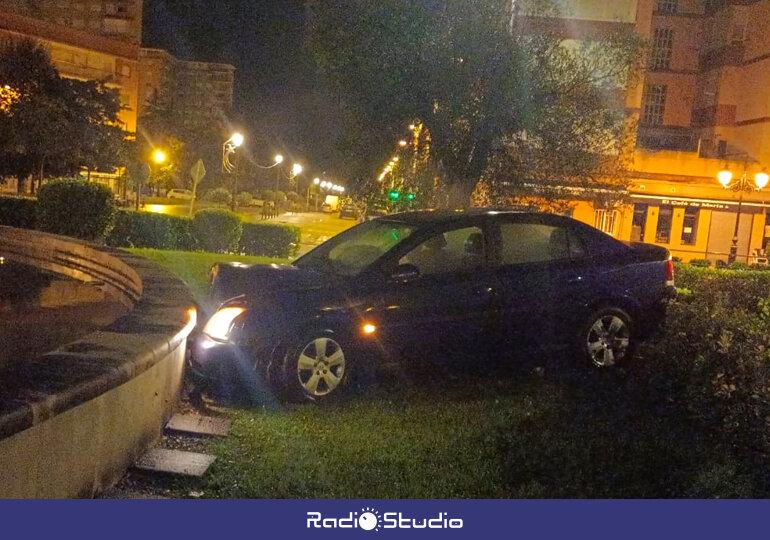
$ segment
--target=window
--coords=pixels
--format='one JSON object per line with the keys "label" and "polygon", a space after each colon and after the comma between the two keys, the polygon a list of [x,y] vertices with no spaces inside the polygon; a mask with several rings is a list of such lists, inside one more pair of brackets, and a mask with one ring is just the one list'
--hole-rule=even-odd
{"label": "window", "polygon": [[617,235],[617,226],[619,219],[619,212],[616,210],[597,209],[594,213],[594,227],[612,236]]}
{"label": "window", "polygon": [[660,206],[656,234],[656,243],[668,244],[670,240],[672,223],[673,207],[669,205]]}
{"label": "window", "polygon": [[481,229],[477,227],[469,227],[439,234],[432,237],[418,246],[400,260],[398,264],[411,264],[417,267],[421,275],[433,275],[472,270],[483,265],[485,258],[485,246],[484,237]]}
{"label": "window", "polygon": [[682,229],[681,243],[684,245],[694,245],[696,241],[697,230],[699,211],[698,207],[685,207],[684,212],[683,231]]}
{"label": "window", "polygon": [[579,258],[585,256],[586,252],[584,244],[572,230],[549,225],[530,223],[503,223],[500,228],[501,234],[501,241],[500,264],[505,265],[511,265],[533,263],[538,263]]}
{"label": "window", "polygon": [[297,267],[314,269],[321,272],[347,276],[353,276],[358,274],[398,244],[410,236],[415,230],[411,227],[402,223],[379,222],[375,220],[350,229],[336,236],[319,247],[299,259],[294,263]]}
{"label": "window", "polygon": [[659,125],[663,124],[667,90],[667,86],[663,85],[649,85],[646,92],[643,106],[642,123],[649,125]]}
{"label": "window", "polygon": [[632,222],[631,242],[643,242],[645,233],[648,208],[648,204],[634,204],[634,212]]}
{"label": "window", "polygon": [[657,9],[658,14],[676,14],[678,11],[678,0],[658,0]]}
{"label": "window", "polygon": [[650,65],[650,70],[665,70],[669,69],[672,55],[674,30],[669,28],[655,28],[654,33]]}

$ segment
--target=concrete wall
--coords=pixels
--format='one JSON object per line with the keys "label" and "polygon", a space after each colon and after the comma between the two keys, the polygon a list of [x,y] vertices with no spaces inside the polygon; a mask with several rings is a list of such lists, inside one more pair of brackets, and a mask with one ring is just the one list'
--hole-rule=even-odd
{"label": "concrete wall", "polygon": [[182,381],[187,337],[195,325],[194,303],[184,284],[150,261],[116,250],[104,249],[71,239],[35,232],[0,227],[0,253],[8,259],[32,264],[87,281],[100,280],[132,305],[130,313],[102,330],[40,357],[16,363],[0,373],[0,498],[63,498],[92,496],[115,482],[137,457],[160,438],[162,428],[172,413]]}

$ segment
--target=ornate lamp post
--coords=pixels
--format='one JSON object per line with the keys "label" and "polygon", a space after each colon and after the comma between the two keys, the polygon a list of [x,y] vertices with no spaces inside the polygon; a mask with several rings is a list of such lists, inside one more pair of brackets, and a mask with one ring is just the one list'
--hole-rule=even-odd
{"label": "ornate lamp post", "polygon": [[[239,133],[234,133],[223,145],[222,169],[224,173],[231,174],[235,172],[236,168],[235,163],[230,159],[235,153],[236,149],[243,145],[244,141],[243,135]],[[232,189],[231,208],[234,212],[236,208],[237,175],[235,175]]]}
{"label": "ornate lamp post", "polygon": [[737,257],[740,220],[742,210],[743,194],[761,190],[765,188],[770,180],[770,176],[764,169],[755,175],[753,182],[749,180],[745,163],[742,176],[738,180],[733,180],[733,174],[730,170],[726,168],[718,173],[717,178],[721,185],[726,189],[740,193],[738,210],[736,217],[734,232],[731,249],[728,258],[728,264],[734,263]]}

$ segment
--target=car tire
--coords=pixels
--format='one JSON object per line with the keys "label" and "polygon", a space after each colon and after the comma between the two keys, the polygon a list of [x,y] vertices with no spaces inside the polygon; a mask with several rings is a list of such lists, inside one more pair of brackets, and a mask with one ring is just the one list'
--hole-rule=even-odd
{"label": "car tire", "polygon": [[286,400],[296,402],[310,401],[325,402],[334,400],[345,394],[351,379],[350,357],[353,350],[342,337],[332,332],[318,332],[306,335],[303,339],[296,340],[294,346],[289,347],[269,378],[278,383],[281,397]]}
{"label": "car tire", "polygon": [[603,307],[593,312],[581,326],[577,336],[577,345],[582,357],[590,362],[597,368],[608,368],[631,357],[635,343],[634,325],[631,317],[625,310],[614,307]]}

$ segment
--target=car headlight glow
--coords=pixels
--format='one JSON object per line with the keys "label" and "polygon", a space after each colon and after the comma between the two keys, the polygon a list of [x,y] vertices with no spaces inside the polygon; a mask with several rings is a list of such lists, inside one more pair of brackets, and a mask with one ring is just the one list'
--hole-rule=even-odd
{"label": "car headlight glow", "polygon": [[229,335],[232,327],[233,321],[245,311],[245,308],[239,307],[225,307],[216,312],[207,323],[202,332],[213,339],[221,341],[227,341]]}

